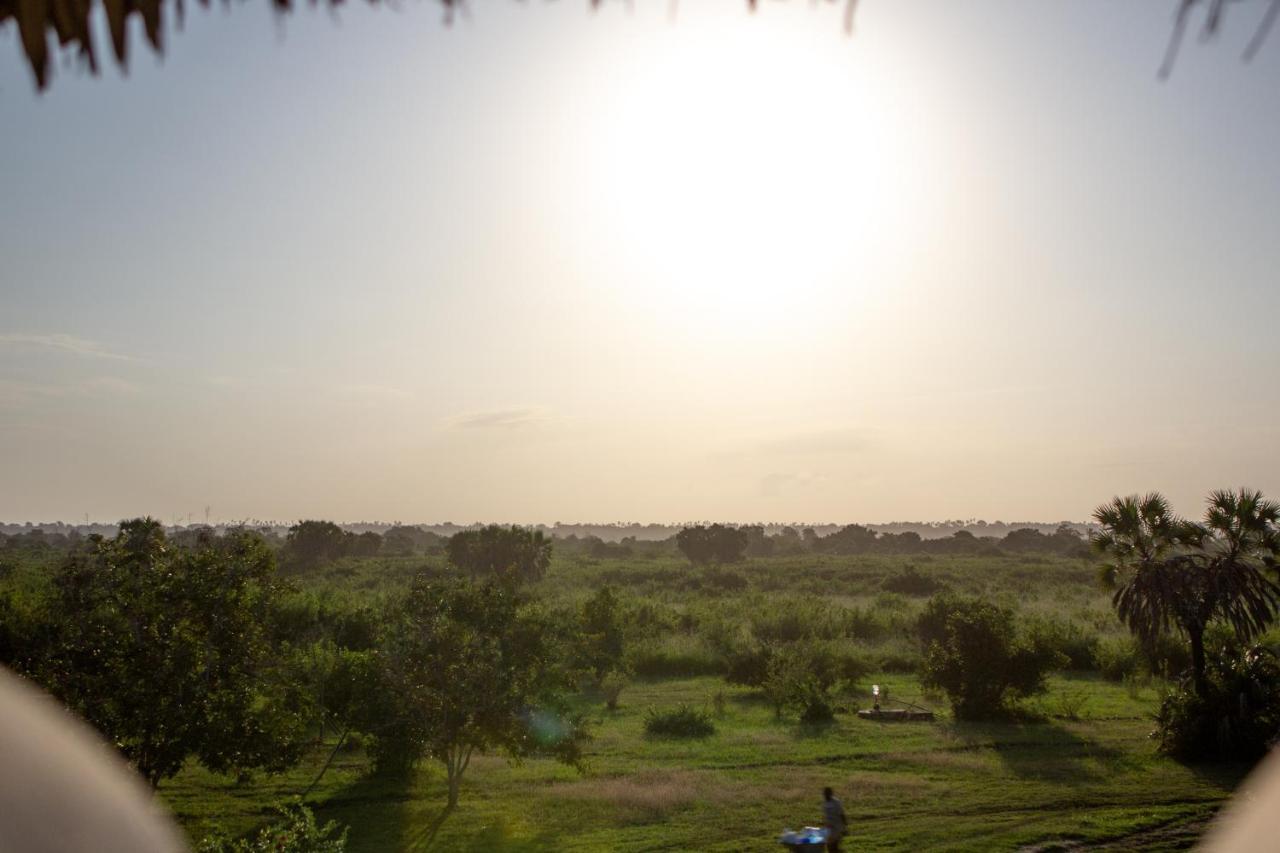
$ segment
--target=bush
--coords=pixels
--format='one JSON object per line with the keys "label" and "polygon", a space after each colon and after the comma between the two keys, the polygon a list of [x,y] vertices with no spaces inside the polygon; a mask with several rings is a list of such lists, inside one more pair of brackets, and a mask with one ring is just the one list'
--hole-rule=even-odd
{"label": "bush", "polygon": [[844,649],[837,648],[827,643],[809,642],[789,645],[776,650],[769,659],[765,679],[760,686],[779,717],[787,710],[794,710],[803,722],[826,722],[834,717],[831,695],[833,689],[850,687],[871,671],[869,665],[861,658]]}
{"label": "bush", "polygon": [[674,709],[665,711],[650,710],[645,714],[644,727],[647,734],[660,737],[691,738],[705,738],[715,733],[715,726],[709,714],[683,704]]}
{"label": "bush", "polygon": [[881,582],[881,588],[886,591],[910,596],[925,597],[932,595],[943,589],[944,584],[932,576],[920,573],[914,566],[908,565],[901,573],[887,577]]}
{"label": "bush", "polygon": [[719,675],[725,672],[725,661],[715,654],[696,638],[673,636],[659,642],[650,642],[638,645],[627,653],[627,668],[637,676],[650,678],[665,677],[691,677],[705,675]]}
{"label": "bush", "polygon": [[987,719],[1004,713],[1011,698],[1043,692],[1048,671],[1064,665],[1065,659],[1060,653],[1017,636],[1012,611],[980,599],[940,596],[931,600],[920,617],[918,630],[927,648],[922,675],[923,684],[940,688],[947,693],[957,719]]}
{"label": "bush", "polygon": [[1097,669],[1104,678],[1110,681],[1121,682],[1135,678],[1143,672],[1144,664],[1141,651],[1131,638],[1126,637],[1103,641],[1098,644],[1096,655]]}
{"label": "bush", "polygon": [[1205,698],[1197,694],[1190,675],[1185,675],[1163,699],[1157,715],[1157,729],[1153,734],[1161,751],[1187,761],[1220,760],[1256,761],[1265,755],[1280,737],[1280,663],[1270,650],[1256,646],[1242,652],[1222,648],[1208,656],[1206,669],[1209,691]]}
{"label": "bush", "polygon": [[278,808],[281,819],[275,823],[263,828],[254,836],[233,841],[218,836],[206,837],[197,845],[197,853],[342,853],[346,850],[347,828],[340,829],[335,821],[331,821],[322,826],[317,825],[314,815],[306,805],[295,804]]}
{"label": "bush", "polygon": [[1094,670],[1097,666],[1097,658],[1099,643],[1098,637],[1087,632],[1075,623],[1048,616],[1041,616],[1028,621],[1028,632],[1034,645],[1052,650],[1061,654],[1066,658],[1068,668],[1075,670]]}
{"label": "bush", "polygon": [[768,676],[768,669],[773,653],[771,646],[760,643],[750,643],[731,651],[726,658],[726,680],[732,684],[753,687],[761,687]]}
{"label": "bush", "polygon": [[740,592],[748,587],[748,580],[740,574],[731,570],[724,570],[713,566],[701,576],[701,585],[714,591],[729,592]]}

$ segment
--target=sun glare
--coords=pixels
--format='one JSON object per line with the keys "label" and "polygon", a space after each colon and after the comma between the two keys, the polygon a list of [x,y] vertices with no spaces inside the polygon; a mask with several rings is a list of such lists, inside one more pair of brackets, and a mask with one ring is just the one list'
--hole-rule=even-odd
{"label": "sun glare", "polygon": [[846,292],[874,286],[878,266],[884,257],[904,248],[902,221],[919,194],[910,170],[913,144],[902,134],[884,98],[868,80],[851,45],[824,28],[816,37],[811,29],[757,26],[749,20],[710,31],[691,26],[662,34],[659,53],[626,68],[611,112],[599,117],[597,214],[608,222],[613,267],[627,270],[627,285],[664,308],[718,316],[716,327],[725,335],[793,332],[787,318]]}

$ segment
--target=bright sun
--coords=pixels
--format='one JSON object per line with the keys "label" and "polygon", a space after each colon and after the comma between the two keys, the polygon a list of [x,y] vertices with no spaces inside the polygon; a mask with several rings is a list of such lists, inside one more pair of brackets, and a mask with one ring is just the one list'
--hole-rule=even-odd
{"label": "bright sun", "polygon": [[842,289],[868,287],[885,255],[907,250],[904,219],[919,193],[911,174],[912,145],[861,69],[855,46],[830,31],[829,23],[789,28],[742,19],[712,28],[683,22],[662,34],[656,59],[651,41],[644,62],[615,66],[615,107],[598,119],[597,211],[608,219],[612,261],[625,269],[626,282],[673,309],[716,314],[724,327],[755,335],[767,327],[784,328],[787,315],[807,311]]}

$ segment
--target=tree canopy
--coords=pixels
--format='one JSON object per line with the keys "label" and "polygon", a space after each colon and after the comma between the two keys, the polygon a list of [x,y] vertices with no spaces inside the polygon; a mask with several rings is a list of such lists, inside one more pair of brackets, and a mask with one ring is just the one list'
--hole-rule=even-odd
{"label": "tree canopy", "polygon": [[520,580],[536,581],[544,576],[550,564],[553,543],[542,531],[516,526],[491,525],[477,530],[462,531],[449,538],[446,548],[447,558],[454,567],[467,572],[473,577],[510,575]]}
{"label": "tree canopy", "polygon": [[1184,634],[1190,643],[1194,684],[1203,697],[1208,691],[1205,632],[1214,621],[1227,625],[1242,642],[1252,640],[1266,629],[1280,609],[1280,586],[1272,579],[1280,552],[1280,505],[1264,498],[1260,492],[1243,489],[1210,493],[1202,522],[1193,522],[1175,515],[1162,494],[1118,497],[1095,510],[1094,517],[1100,527],[1091,540],[1108,561],[1103,567],[1103,579],[1115,589],[1113,603],[1121,620],[1140,638],[1148,641],[1171,629]]}
{"label": "tree canopy", "polygon": [[150,518],[124,522],[113,539],[94,537],[87,548],[70,556],[55,577],[50,645],[32,661],[36,678],[113,741],[153,786],[176,773],[190,755],[217,773],[259,768],[281,770],[297,759],[301,744],[293,696],[270,679],[269,615],[277,592],[274,553],[257,537],[244,531],[206,539],[190,550],[169,544],[160,523]]}

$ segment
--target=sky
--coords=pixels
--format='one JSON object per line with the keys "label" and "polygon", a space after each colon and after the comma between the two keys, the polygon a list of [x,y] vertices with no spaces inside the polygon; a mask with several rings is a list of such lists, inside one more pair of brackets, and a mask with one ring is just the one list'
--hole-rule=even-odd
{"label": "sky", "polygon": [[261,0],[190,12],[161,59],[136,46],[126,76],[112,67],[96,78],[61,65],[48,92],[35,93],[12,24],[0,33],[0,520],[115,520],[149,513],[166,521],[324,518],[415,522],[1081,520],[1112,495],[1162,490],[1183,513],[1196,513],[1209,489],[1247,485],[1280,496],[1280,287],[1280,87],[1280,37],[1249,65],[1239,59],[1263,4],[1234,4],[1216,41],[1187,44],[1169,81],[1156,78],[1176,2],[863,0],[850,39],[838,5],[707,0],[624,4],[478,2],[449,26],[433,2],[301,11],[279,20]]}

